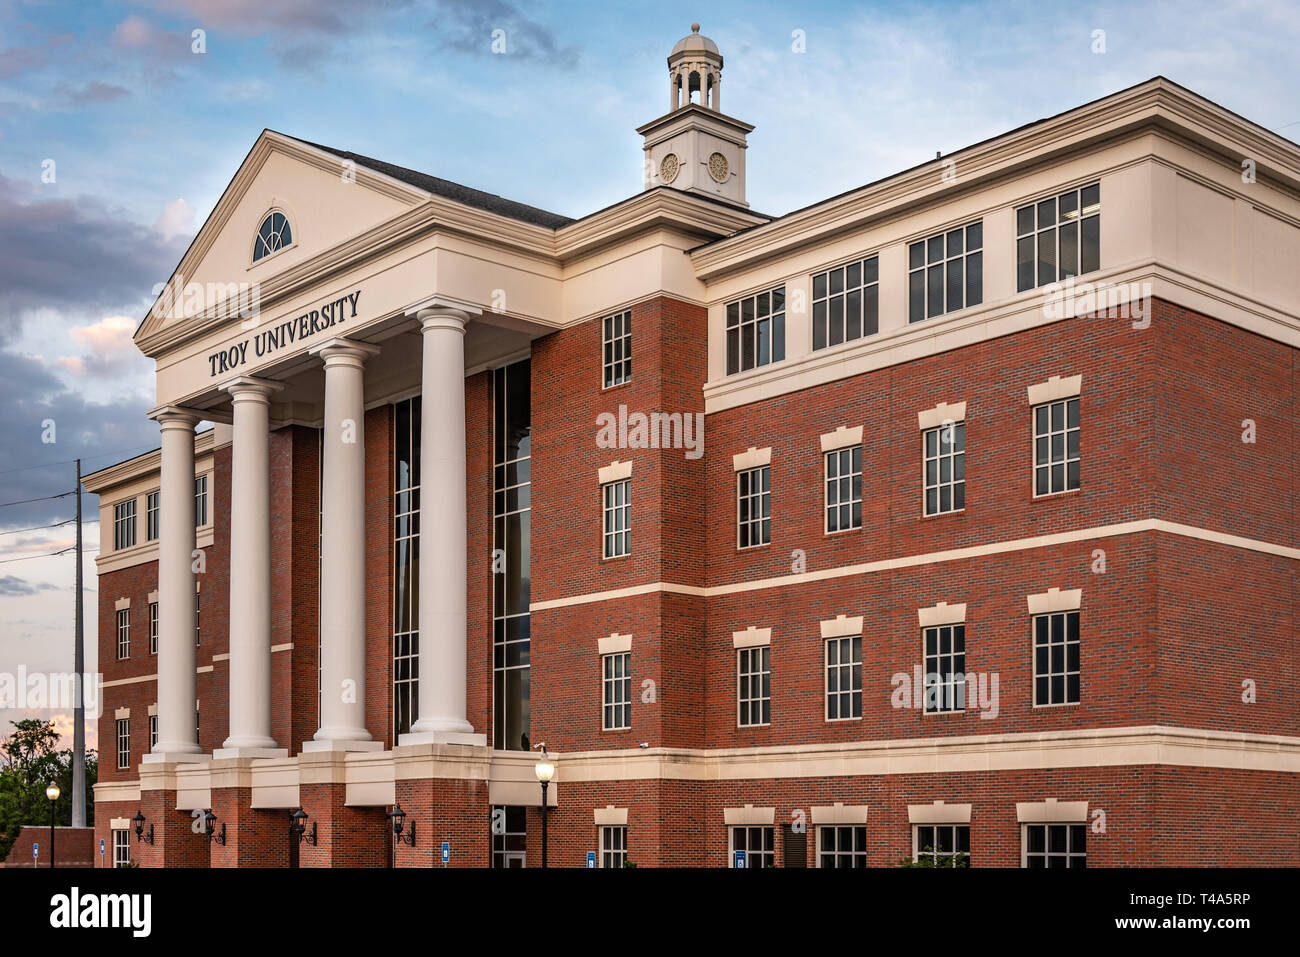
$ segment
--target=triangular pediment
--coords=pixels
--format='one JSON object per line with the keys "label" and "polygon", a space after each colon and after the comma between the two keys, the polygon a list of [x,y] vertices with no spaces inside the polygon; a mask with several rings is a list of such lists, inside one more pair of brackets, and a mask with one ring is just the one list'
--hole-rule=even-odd
{"label": "triangular pediment", "polygon": [[[200,322],[212,313],[212,300],[257,284],[263,289],[287,272],[395,218],[428,199],[429,193],[308,143],[268,130],[262,132],[170,279],[168,285],[135,334],[137,343],[162,331],[179,332],[182,325]],[[276,211],[283,213],[291,239],[281,248],[254,261],[257,235],[266,217]]]}

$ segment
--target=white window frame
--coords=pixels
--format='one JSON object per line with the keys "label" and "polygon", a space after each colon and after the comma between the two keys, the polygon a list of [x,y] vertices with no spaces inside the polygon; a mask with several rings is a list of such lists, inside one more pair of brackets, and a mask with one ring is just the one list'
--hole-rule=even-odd
{"label": "white window frame", "polygon": [[[823,506],[824,534],[833,535],[861,529],[863,525],[862,515],[863,489],[862,448],[861,443],[828,450],[823,453]],[[830,528],[830,518],[833,510],[838,515],[846,506],[849,513],[848,524],[834,529]],[[847,500],[839,500],[838,488],[846,479],[849,484],[849,496]],[[849,472],[844,473],[837,470],[843,462],[841,456],[847,456]],[[833,458],[836,462],[837,473],[832,479],[830,467]],[[831,505],[831,489],[836,488],[837,501]],[[853,506],[857,508],[856,525],[853,516]]]}
{"label": "white window frame", "polygon": [[159,538],[160,505],[160,490],[155,490],[146,494],[146,541],[153,541]]}
{"label": "white window frame", "polygon": [[[959,714],[965,711],[965,622],[951,622],[922,627],[922,670],[923,680],[922,713],[926,715]],[[937,695],[939,707],[930,708],[931,675],[943,674],[938,670],[932,670],[931,665],[932,658],[938,663],[944,659],[950,664],[950,680],[933,682],[940,689]],[[946,653],[938,651],[932,656],[929,651],[929,634],[934,633],[937,648],[942,648],[941,642],[944,630],[948,632],[950,650]],[[953,707],[943,707],[947,687],[952,689],[948,695]],[[960,670],[951,669],[952,664],[959,655],[962,666]],[[962,649],[960,653],[951,650],[960,636]],[[952,674],[961,674],[963,679],[959,682],[951,679]]]}
{"label": "white window frame", "polygon": [[208,525],[208,476],[205,474],[195,477],[195,528],[200,528]]}
{"label": "white window frame", "polygon": [[600,829],[600,851],[598,859],[602,868],[623,868],[627,859],[627,825],[601,825]]}
{"label": "white window frame", "polygon": [[[1056,192],[1033,201],[1017,205],[1015,211],[1015,242],[1013,260],[1015,264],[1017,293],[1026,292],[1093,272],[1100,269],[1100,180]],[[1077,227],[1074,270],[1069,272],[1062,271],[1060,234],[1061,228],[1072,223]],[[1092,268],[1084,269],[1084,222],[1093,220],[1098,221],[1097,262]],[[1022,287],[1019,274],[1019,247],[1026,239],[1033,245],[1032,280],[1030,285]],[[1051,243],[1055,275],[1049,280],[1040,276],[1040,250],[1045,240]],[[1048,201],[1053,204],[1053,222],[1049,225],[1040,225],[1039,220],[1040,206]],[[1060,200],[1068,196],[1075,200],[1073,215],[1063,220],[1060,213]],[[1096,188],[1097,192],[1096,203],[1083,207],[1083,191]],[[1032,224],[1028,230],[1022,230],[1020,223],[1020,212],[1030,210]]]}
{"label": "white window frame", "polygon": [[[1032,667],[1033,671],[1032,699],[1034,708],[1076,707],[1081,703],[1082,693],[1081,664],[1082,624],[1078,608],[1046,612],[1031,616]],[[1052,619],[1059,617],[1062,621],[1062,639],[1063,671],[1056,671],[1051,668],[1052,628]],[[1051,679],[1058,676],[1062,677],[1065,700],[1039,702],[1038,683],[1040,677],[1048,679],[1049,700],[1051,696]],[[1040,619],[1047,621],[1048,637],[1047,645],[1049,670],[1041,673],[1037,662],[1039,657],[1038,624]],[[1078,698],[1073,701],[1068,700],[1070,675],[1078,676]],[[1072,671],[1069,667],[1070,645],[1077,646],[1078,667]],[[1072,614],[1076,620],[1076,640],[1070,641],[1069,636],[1069,618]]]}
{"label": "white window frame", "polygon": [[130,718],[117,718],[115,727],[117,751],[117,769],[122,770],[130,768]]}
{"label": "white window frame", "polygon": [[[879,254],[875,253],[849,261],[810,275],[811,318],[810,323],[811,351],[818,352],[875,335],[879,333]],[[853,292],[859,293],[859,334],[850,338],[848,334],[848,301]],[[831,343],[831,303],[838,298],[843,300],[839,324],[844,331],[839,342]],[[875,306],[873,319],[876,329],[866,331],[869,291],[875,297]],[[817,345],[818,311],[823,313],[826,327],[825,343]],[[832,291],[831,276],[838,273],[844,276],[840,291]],[[848,270],[857,266],[859,280],[856,285],[849,285]],[[824,279],[825,289],[822,295],[817,294],[818,279]],[[877,278],[868,282],[868,263]]]}
{"label": "white window frame", "polygon": [[159,624],[159,605],[158,601],[153,601],[148,603],[149,615],[149,638],[150,654],[156,655],[158,650]]}
{"label": "white window frame", "polygon": [[[1087,824],[1075,821],[1047,821],[1045,822],[1021,822],[1021,867],[1028,869],[1030,857],[1043,858],[1044,868],[1050,868],[1050,861],[1054,858],[1065,858],[1067,869],[1074,867],[1072,862],[1078,860],[1084,861],[1081,869],[1087,869]],[[1044,837],[1044,850],[1041,854],[1035,853],[1031,855],[1028,849],[1028,836],[1031,828],[1042,828]],[[1065,828],[1067,847],[1066,852],[1050,852],[1051,830],[1052,828]],[[1082,834],[1084,841],[1083,851],[1076,851],[1073,846],[1075,834]]]}
{"label": "white window frame", "polygon": [[[631,694],[630,651],[616,651],[601,655],[602,705],[602,731],[616,731],[631,730]],[[622,664],[621,674],[617,667]]]}
{"label": "white window frame", "polygon": [[[724,333],[723,342],[725,375],[740,374],[783,361],[786,355],[785,342],[786,287],[781,284],[729,302],[724,309]],[[760,361],[760,326],[767,323],[769,351],[767,361]],[[753,363],[747,367],[744,363],[744,342],[746,330],[750,330],[753,347]],[[730,341],[733,330],[736,335],[736,362],[734,369],[730,362]],[[763,300],[767,303],[767,313],[761,316],[757,313]],[[749,318],[744,317],[746,303],[751,303]]]}
{"label": "white window frame", "polygon": [[130,607],[116,609],[116,642],[117,660],[125,660],[130,658]]}
{"label": "white window frame", "polygon": [[[1081,412],[1078,394],[1054,399],[1031,406],[1031,488],[1034,498],[1045,498],[1077,491],[1081,488]],[[1052,426],[1052,409],[1058,406],[1063,407],[1062,416],[1063,427],[1059,430]],[[1047,451],[1048,457],[1045,465],[1040,465],[1038,458],[1038,442],[1044,439],[1048,442]],[[1058,461],[1052,455],[1052,438],[1061,436],[1063,457]],[[1038,492],[1038,473],[1041,467],[1047,469],[1048,491]],[[1057,466],[1061,466],[1063,487],[1059,489],[1053,488],[1052,473]],[[1038,425],[1039,410],[1046,410],[1047,422],[1047,432],[1040,433]],[[1069,467],[1073,462],[1077,465],[1078,476],[1073,487],[1069,487]],[[1076,435],[1076,455],[1070,456],[1070,434]],[[1071,406],[1075,409],[1076,426],[1069,426]]]}
{"label": "white window frame", "polygon": [[[601,485],[602,503],[602,555],[604,559],[624,558],[630,555],[630,491],[631,481],[629,477],[614,480]],[[622,493],[622,502],[618,501],[620,489]],[[621,517],[622,527],[616,524]]]}
{"label": "white window frame", "polygon": [[[846,859],[850,862],[846,867],[853,868],[865,868],[867,864],[866,824],[840,824],[816,825],[816,859],[818,868],[837,869],[841,860]],[[839,843],[845,831],[849,832],[849,837],[853,845],[847,850],[841,848]],[[835,846],[829,850],[823,849],[823,834],[831,835]],[[861,834],[862,842],[860,849],[856,844],[859,830]],[[828,864],[824,861],[827,856],[834,863]]]}
{"label": "white window frame", "polygon": [[771,836],[771,850],[765,848],[757,852],[765,862],[761,867],[775,867],[776,856],[775,849],[775,824],[735,824],[727,826],[728,836],[728,868],[735,868],[736,832],[743,829],[746,833],[746,869],[754,868],[755,852],[748,847],[750,832],[755,831],[766,832],[763,837]]}
{"label": "white window frame", "polygon": [[196,640],[196,647],[200,645],[201,639],[200,613],[201,609],[201,592],[196,589],[195,596],[195,618]]}
{"label": "white window frame", "polygon": [[[912,839],[912,862],[918,863],[922,855],[932,858],[938,866],[955,866],[957,856],[964,853],[967,857],[967,865],[970,865],[970,850],[964,851],[959,850],[958,829],[965,829],[967,847],[970,847],[970,822],[948,821],[930,821],[923,823],[911,823]],[[939,828],[952,830],[954,851],[950,852],[941,851],[933,847],[930,852],[925,852],[921,845],[919,833],[920,828],[931,828],[935,829],[936,845]],[[946,858],[950,863],[941,865],[940,861]]]}
{"label": "white window frame", "polygon": [[602,388],[607,389],[630,382],[632,378],[632,354],[631,311],[627,310],[604,317],[602,321]]}
{"label": "white window frame", "polygon": [[156,712],[150,714],[148,717],[150,740],[150,747],[151,751],[156,746],[158,738],[158,716]]}
{"label": "white window frame", "polygon": [[112,829],[112,863],[114,868],[127,866],[130,861],[130,831],[126,829]]}
{"label": "white window frame", "polygon": [[[964,511],[965,499],[965,421],[952,421],[922,431],[922,443],[923,465],[922,469],[923,503],[923,514],[927,517],[949,514]],[[941,507],[943,489],[948,488],[950,505],[956,501],[956,490],[959,485],[962,490],[962,505],[945,509]],[[933,489],[935,493],[935,510],[930,510],[929,493]],[[929,439],[931,435],[935,435],[935,455],[930,454]],[[935,464],[935,481],[931,483],[929,474],[931,461]],[[944,462],[949,466],[949,478],[945,481],[942,477]],[[961,477],[957,478],[959,460]],[[960,450],[955,448],[960,439]]]}
{"label": "white window frame", "polygon": [[[736,471],[737,529],[737,548],[741,550],[762,547],[771,544],[771,492],[770,465],[760,465],[753,468]],[[744,510],[747,503],[749,507],[749,518],[745,517]],[[745,542],[745,531],[749,531],[749,544]],[[755,540],[754,533],[756,529],[761,540]],[[756,479],[758,491],[754,492]],[[744,488],[747,481],[748,491]]]}
{"label": "white window frame", "polygon": [[[826,722],[854,721],[862,719],[862,684],[861,680],[862,660],[861,650],[862,635],[835,635],[823,639],[824,717]],[[851,683],[855,667],[857,672],[856,690],[850,686],[848,693],[851,712],[854,693],[857,695],[857,715],[830,717],[830,706],[832,692],[839,697],[846,693],[839,687],[834,693],[830,688],[830,674],[833,666],[841,678],[847,669]],[[852,654],[854,647],[853,642],[857,642],[856,661],[851,661],[846,665],[841,658],[832,666],[829,653],[833,642],[836,646],[838,652],[846,646]]]}
{"label": "white window frame", "polygon": [[[939,232],[909,240],[905,245],[905,257],[907,276],[904,291],[906,314],[909,325],[941,317],[983,303],[983,251],[982,218],[971,221],[954,225]],[[962,264],[962,303],[954,308],[948,304],[948,280],[951,264],[960,260]],[[930,269],[940,267],[943,271],[943,308],[932,314],[928,274]],[[911,312],[911,294],[912,276],[918,273],[922,276],[922,316],[913,319]],[[979,256],[981,276],[978,301],[969,301],[969,283],[970,261]],[[949,250],[949,235],[957,232],[962,233],[962,250],[958,254]],[[937,239],[942,245],[941,255],[932,263],[930,259],[930,244]],[[912,266],[912,248],[918,244],[922,245],[922,263],[918,266]],[[980,246],[976,251],[970,248],[971,229],[979,226]]]}
{"label": "white window frame", "polygon": [[[737,727],[748,728],[769,726],[771,722],[771,675],[770,644],[736,648]],[[749,705],[751,717],[756,706],[761,718],[766,704],[767,720],[755,721],[745,721],[746,705]],[[744,678],[749,678],[750,695],[746,697],[742,690]],[[767,679],[767,694],[762,692],[764,678]],[[757,694],[752,693],[756,682],[759,690]],[[757,668],[753,667],[757,658]],[[746,670],[747,660],[750,667]]]}
{"label": "white window frame", "polygon": [[132,547],[136,544],[136,498],[114,504],[114,550],[117,551]]}

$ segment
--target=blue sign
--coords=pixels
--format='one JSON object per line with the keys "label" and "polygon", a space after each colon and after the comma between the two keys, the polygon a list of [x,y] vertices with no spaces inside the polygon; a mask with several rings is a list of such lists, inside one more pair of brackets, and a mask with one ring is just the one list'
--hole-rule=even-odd
{"label": "blue sign", "polygon": [[99,843],[99,849],[101,856],[105,854],[105,840],[101,839]]}
{"label": "blue sign", "polygon": [[738,869],[746,869],[746,851],[742,849],[737,849],[734,853],[734,866]]}
{"label": "blue sign", "polygon": [[587,868],[592,869],[596,868],[596,853],[593,851],[588,851],[586,857],[586,864]]}
{"label": "blue sign", "polygon": [[38,860],[39,852],[39,843],[33,843],[33,858]]}
{"label": "blue sign", "polygon": [[450,854],[450,843],[444,841],[441,845],[441,860],[443,864],[447,864],[449,862]]}

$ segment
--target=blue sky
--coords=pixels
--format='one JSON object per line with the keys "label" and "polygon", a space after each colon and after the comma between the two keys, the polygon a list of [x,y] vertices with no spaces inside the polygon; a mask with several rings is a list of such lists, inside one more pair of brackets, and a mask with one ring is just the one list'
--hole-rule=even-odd
{"label": "blue sky", "polygon": [[[1300,6],[1293,2],[1043,3],[557,3],[347,0],[155,0],[61,3],[0,0],[0,408],[0,503],[42,495],[72,485],[65,467],[27,468],[84,456],[92,469],[157,444],[157,428],[142,415],[152,404],[151,367],[129,342],[136,323],[263,127],[404,165],[570,216],[582,216],[641,189],[641,151],[635,127],[664,113],[667,103],[666,54],[696,19],[725,55],[723,105],[727,113],[756,125],[747,160],[749,201],[760,212],[783,213],[1161,73],[1289,139],[1300,139]],[[69,542],[69,528],[14,533],[71,514],[68,499],[0,509],[0,667],[70,670],[73,566],[68,557],[36,558]],[[57,422],[57,442],[40,441],[45,419]],[[504,30],[506,53],[492,53],[494,30]],[[202,30],[206,53],[193,53],[194,30]],[[91,610],[95,568],[87,563]],[[1092,52],[1102,30],[1106,52]],[[51,159],[55,181],[41,181]]]}

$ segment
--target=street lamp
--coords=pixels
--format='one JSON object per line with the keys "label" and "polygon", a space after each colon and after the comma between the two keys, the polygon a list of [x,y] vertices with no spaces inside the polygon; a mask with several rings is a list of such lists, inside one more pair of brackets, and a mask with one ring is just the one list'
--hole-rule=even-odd
{"label": "street lamp", "polygon": [[386,815],[392,822],[392,828],[397,844],[407,843],[411,847],[415,846],[415,820],[411,822],[407,836],[403,837],[404,824],[407,814],[401,808],[399,803],[395,803],[393,810]]}
{"label": "street lamp", "polygon": [[142,842],[150,844],[154,844],[154,825],[150,823],[148,836],[144,836],[144,824],[146,819],[141,810],[138,810],[136,815],[131,819],[135,826],[135,831],[138,843]]}
{"label": "street lamp", "polygon": [[291,837],[300,844],[306,843],[314,846],[318,845],[317,822],[313,821],[310,834],[307,833],[306,825],[309,815],[301,807],[290,814],[290,825]]}
{"label": "street lamp", "polygon": [[542,867],[547,868],[548,839],[547,834],[547,794],[548,786],[555,773],[555,764],[548,759],[544,741],[536,746],[542,752],[535,766],[535,773],[541,785],[542,793]]}
{"label": "street lamp", "polygon": [[55,805],[59,797],[61,792],[57,783],[51,782],[47,787],[45,792],[50,804],[50,867],[54,868],[54,848],[55,826]]}

